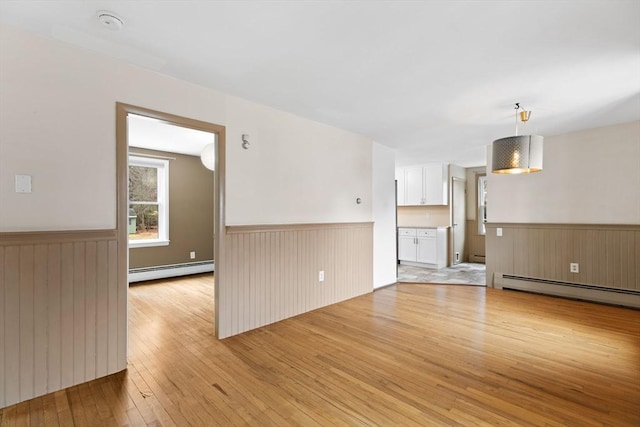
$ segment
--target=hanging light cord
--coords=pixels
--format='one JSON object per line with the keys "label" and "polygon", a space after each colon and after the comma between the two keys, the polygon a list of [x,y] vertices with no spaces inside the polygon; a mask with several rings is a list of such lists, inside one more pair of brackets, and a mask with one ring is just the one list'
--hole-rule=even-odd
{"label": "hanging light cord", "polygon": [[[515,103],[515,118],[516,136],[518,136],[518,112],[520,115],[520,119],[524,124],[528,121],[530,117],[531,111],[527,111],[522,108],[519,103]],[[523,110],[519,113],[520,109],[522,109]]]}
{"label": "hanging light cord", "polygon": [[[515,103],[515,135],[517,138],[518,134],[518,113],[521,108],[519,101],[518,103]],[[531,144],[528,144],[528,152],[529,158],[531,155],[531,148],[532,150]],[[528,113],[525,121],[523,117],[523,122],[526,122],[528,119]],[[526,109],[525,111],[523,107],[523,110],[526,114]]]}

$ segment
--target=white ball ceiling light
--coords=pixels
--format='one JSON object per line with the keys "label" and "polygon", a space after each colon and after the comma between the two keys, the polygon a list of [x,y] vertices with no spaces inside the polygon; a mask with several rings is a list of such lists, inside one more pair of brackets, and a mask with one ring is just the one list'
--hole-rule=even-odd
{"label": "white ball ceiling light", "polygon": [[201,153],[201,161],[204,166],[208,169],[213,171],[215,168],[215,144],[211,143],[206,145],[203,149]]}

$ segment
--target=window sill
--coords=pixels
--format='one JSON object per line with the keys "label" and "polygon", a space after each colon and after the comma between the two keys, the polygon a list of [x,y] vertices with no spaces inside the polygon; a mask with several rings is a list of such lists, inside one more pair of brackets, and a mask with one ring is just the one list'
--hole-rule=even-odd
{"label": "window sill", "polygon": [[151,247],[168,246],[170,242],[169,240],[130,240],[129,243],[129,248],[136,248]]}

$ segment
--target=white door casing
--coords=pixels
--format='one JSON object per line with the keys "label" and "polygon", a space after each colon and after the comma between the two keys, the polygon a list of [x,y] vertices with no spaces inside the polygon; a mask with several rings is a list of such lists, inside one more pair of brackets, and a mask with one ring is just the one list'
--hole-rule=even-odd
{"label": "white door casing", "polygon": [[466,181],[459,178],[453,177],[452,180],[452,240],[453,244],[452,253],[452,264],[456,264],[463,262],[465,242],[466,205]]}

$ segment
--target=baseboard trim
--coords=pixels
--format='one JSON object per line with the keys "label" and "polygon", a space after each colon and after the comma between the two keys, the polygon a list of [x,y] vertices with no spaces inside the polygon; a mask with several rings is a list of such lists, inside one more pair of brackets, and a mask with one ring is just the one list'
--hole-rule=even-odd
{"label": "baseboard trim", "polygon": [[443,264],[441,265],[428,263],[424,263],[409,261],[403,261],[403,260],[399,262],[401,265],[405,265],[410,266],[419,267],[437,270],[438,269],[446,267],[447,266]]}
{"label": "baseboard trim", "polygon": [[395,281],[393,282],[375,287],[374,287],[373,291],[382,290],[382,289],[390,287],[398,284],[399,282],[397,281]]}
{"label": "baseboard trim", "polygon": [[209,261],[179,264],[130,269],[129,271],[128,278],[129,283],[175,277],[180,277],[180,276],[212,272],[215,270],[215,264],[213,260]]}
{"label": "baseboard trim", "polygon": [[556,281],[542,279],[508,275],[501,273],[494,273],[494,282],[497,289],[510,289],[530,292],[603,303],[634,308],[640,308],[640,292],[633,290],[619,289]]}

